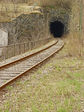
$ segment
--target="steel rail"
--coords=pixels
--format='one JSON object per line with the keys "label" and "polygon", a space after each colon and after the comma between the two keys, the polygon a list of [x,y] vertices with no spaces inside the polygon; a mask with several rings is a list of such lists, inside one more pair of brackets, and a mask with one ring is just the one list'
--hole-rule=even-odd
{"label": "steel rail", "polygon": [[[1,67],[0,74],[0,81],[4,82],[0,85],[0,90],[2,89],[14,81],[27,73],[31,70],[45,61],[49,58],[53,56],[54,54],[59,52],[64,46],[64,42],[61,40],[58,41],[54,44],[44,49],[42,49],[42,50],[28,56],[20,59],[16,61]],[[19,72],[19,68],[16,67],[19,67],[20,65],[20,70]],[[13,70],[13,66],[15,67]],[[3,81],[5,80],[6,82]],[[11,73],[12,72],[14,73]]]}
{"label": "steel rail", "polygon": [[51,47],[57,43],[59,41],[56,41],[56,42],[49,46],[43,49],[39,50],[34,53],[32,53],[27,56],[23,57],[19,59],[16,59],[16,60],[6,64],[0,66],[0,70],[3,69],[3,68],[16,63],[20,61],[26,60],[25,59],[35,55]]}

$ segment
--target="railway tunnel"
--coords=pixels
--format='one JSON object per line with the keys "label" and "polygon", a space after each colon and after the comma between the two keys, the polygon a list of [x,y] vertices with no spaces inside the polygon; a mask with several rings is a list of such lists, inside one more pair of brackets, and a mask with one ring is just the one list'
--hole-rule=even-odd
{"label": "railway tunnel", "polygon": [[64,28],[65,26],[61,21],[57,20],[57,21],[50,22],[50,26],[49,24],[50,29],[50,33],[56,38],[59,38],[57,37],[61,38],[63,36],[64,32]]}
{"label": "railway tunnel", "polygon": [[[65,34],[69,33],[70,29],[69,30],[70,25],[69,27],[70,23],[70,11],[63,8],[59,9],[61,8],[56,9],[58,8],[50,10],[49,9],[49,14],[48,19],[49,17],[48,21],[49,33],[55,38],[60,38],[64,37]],[[46,12],[48,12],[47,10]]]}

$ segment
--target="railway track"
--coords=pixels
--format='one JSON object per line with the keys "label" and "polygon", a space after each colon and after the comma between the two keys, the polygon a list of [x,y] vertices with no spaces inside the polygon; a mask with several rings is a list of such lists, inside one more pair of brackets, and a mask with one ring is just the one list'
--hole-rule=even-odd
{"label": "railway track", "polygon": [[55,41],[57,42],[53,44],[52,45],[47,47],[47,48],[42,49],[42,50],[32,54],[32,55],[27,56],[11,63],[5,65],[0,67],[0,89],[4,88],[6,86],[17,79],[18,78],[25,74],[26,73],[34,68],[38,65],[45,61],[45,60],[49,58],[53,55],[59,51],[63,48],[64,44],[62,40],[57,40],[59,41]]}

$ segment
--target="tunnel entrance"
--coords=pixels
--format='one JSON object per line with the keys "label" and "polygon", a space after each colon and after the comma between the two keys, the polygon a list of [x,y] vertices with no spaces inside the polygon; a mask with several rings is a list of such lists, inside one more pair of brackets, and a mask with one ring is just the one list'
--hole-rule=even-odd
{"label": "tunnel entrance", "polygon": [[52,21],[54,22],[50,22],[50,33],[56,38],[61,38],[63,36],[64,32],[64,24],[62,22],[58,21]]}

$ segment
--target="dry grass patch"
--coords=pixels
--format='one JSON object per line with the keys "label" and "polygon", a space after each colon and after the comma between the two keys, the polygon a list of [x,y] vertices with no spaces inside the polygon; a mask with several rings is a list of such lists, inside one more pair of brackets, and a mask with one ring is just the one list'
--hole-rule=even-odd
{"label": "dry grass patch", "polygon": [[67,53],[71,56],[83,56],[83,49],[84,51],[82,43],[84,39],[80,37],[79,32],[73,32],[75,33],[71,33],[65,37],[64,42],[65,40],[65,46],[67,50]]}
{"label": "dry grass patch", "polygon": [[[34,6],[28,6],[28,4],[24,3],[20,4],[22,3],[17,4],[9,3],[4,3],[2,4],[1,2],[0,7],[0,22],[7,22],[11,21],[20,15],[24,13],[24,14],[28,14],[32,12],[34,12]],[[37,9],[39,9],[39,6],[36,6]]]}
{"label": "dry grass patch", "polygon": [[84,70],[83,68],[84,64],[82,60],[78,60],[77,58],[73,57],[74,58],[67,57],[59,59],[58,59],[64,51],[62,51],[57,55],[59,56],[55,56],[53,59],[43,66],[36,71],[33,71],[33,72],[30,76],[26,76],[16,82],[15,86],[9,86],[5,89],[8,91],[4,96],[4,101],[3,99],[0,105],[0,111],[3,112],[80,112],[83,110],[84,104],[84,74]]}

